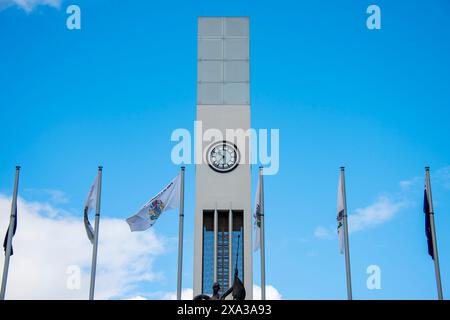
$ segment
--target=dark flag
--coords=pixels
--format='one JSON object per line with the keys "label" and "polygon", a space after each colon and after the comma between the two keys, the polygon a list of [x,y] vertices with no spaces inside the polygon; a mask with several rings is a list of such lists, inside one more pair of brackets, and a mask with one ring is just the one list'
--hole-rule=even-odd
{"label": "dark flag", "polygon": [[[15,216],[13,228],[13,236],[15,235],[17,227],[17,203],[16,205]],[[5,253],[6,254],[7,247],[7,243],[9,235],[9,226],[4,240],[4,241],[3,245]],[[12,242],[11,244],[11,255],[13,255],[13,251]],[[12,241],[12,237],[11,240]]]}
{"label": "dark flag", "polygon": [[434,252],[433,247],[432,236],[430,218],[431,215],[430,208],[427,195],[427,190],[425,186],[424,194],[424,198],[423,211],[425,214],[425,230],[427,239],[428,251],[429,254],[432,258],[434,261]]}

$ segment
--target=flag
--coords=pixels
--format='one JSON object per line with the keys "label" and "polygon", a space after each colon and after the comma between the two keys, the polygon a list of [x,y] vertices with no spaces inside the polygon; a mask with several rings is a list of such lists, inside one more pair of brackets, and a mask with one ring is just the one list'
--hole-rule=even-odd
{"label": "flag", "polygon": [[343,231],[344,225],[344,215],[345,209],[344,205],[343,192],[342,187],[343,189],[342,180],[342,175],[341,175],[339,180],[338,189],[337,210],[337,229],[339,241],[340,251],[342,255],[344,251],[344,229]]}
{"label": "flag", "polygon": [[86,200],[84,208],[84,223],[88,239],[89,239],[92,244],[94,244],[94,231],[92,226],[89,220],[89,215],[91,211],[95,208],[97,200],[98,181],[98,177],[97,175],[93,183],[90,188],[87,199]]}
{"label": "flag", "polygon": [[134,215],[126,220],[130,227],[131,231],[142,231],[146,230],[152,226],[163,212],[172,209],[178,208],[180,204],[181,173],[175,178],[155,196],[150,200]]}
{"label": "flag", "polygon": [[434,253],[433,246],[431,229],[430,216],[431,214],[428,199],[427,192],[428,194],[427,186],[425,186],[424,195],[423,211],[425,214],[425,231],[427,239],[428,254],[432,257],[433,261],[434,259]]}
{"label": "flag", "polygon": [[[17,227],[17,204],[16,202],[15,215],[15,216],[13,228],[13,236],[15,235]],[[6,233],[3,245],[5,253],[6,254],[7,247],[7,243],[9,235],[10,230],[8,226],[8,228],[7,233]],[[11,244],[11,251],[10,255],[13,255],[13,250],[12,243]],[[12,241],[12,237],[11,240]]]}
{"label": "flag", "polygon": [[255,252],[260,249],[261,231],[261,192],[260,188],[261,190],[260,176],[258,179],[256,192],[255,199],[255,205],[253,217],[254,217],[254,241],[253,245],[254,249]]}

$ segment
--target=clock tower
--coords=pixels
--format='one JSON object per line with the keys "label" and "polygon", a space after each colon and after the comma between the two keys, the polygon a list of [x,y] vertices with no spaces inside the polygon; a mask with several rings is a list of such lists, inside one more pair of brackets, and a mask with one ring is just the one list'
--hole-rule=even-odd
{"label": "clock tower", "polygon": [[[196,133],[204,139],[197,137],[196,141],[203,141],[196,144],[196,195],[195,218],[194,259],[194,296],[202,293],[211,295],[213,283],[218,282],[221,288],[219,294],[225,292],[232,284],[236,267],[246,290],[246,299],[253,299],[252,247],[251,179],[248,135],[242,134],[250,131],[249,61],[249,17],[200,17],[198,21],[197,86],[197,103],[196,112],[200,127]],[[233,136],[230,132],[241,133],[240,138]],[[219,132],[222,137],[216,137]]]}

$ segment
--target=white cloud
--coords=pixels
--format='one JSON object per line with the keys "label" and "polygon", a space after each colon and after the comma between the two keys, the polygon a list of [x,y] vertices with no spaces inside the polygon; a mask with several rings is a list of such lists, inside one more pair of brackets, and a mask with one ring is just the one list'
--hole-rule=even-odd
{"label": "white cloud", "polygon": [[145,297],[141,296],[136,296],[134,297],[133,297],[125,299],[126,300],[147,300]]}
{"label": "white cloud", "polygon": [[[192,300],[193,298],[193,289],[189,288],[186,288],[182,289],[181,299],[184,300]],[[176,293],[175,291],[173,292],[169,292],[161,294],[161,299],[164,300],[176,300]]]}
{"label": "white cloud", "polygon": [[62,0],[0,0],[0,10],[2,10],[12,6],[16,6],[22,9],[28,13],[38,6],[42,5],[57,8],[59,8],[61,4]]}
{"label": "white cloud", "polygon": [[[446,189],[450,189],[450,166],[448,166],[437,170],[435,174],[436,179],[438,183],[444,187]],[[430,174],[433,176],[433,173]],[[433,180],[431,183],[433,184]]]}
{"label": "white cloud", "polygon": [[[148,294],[145,296],[140,295],[131,297],[124,300],[147,300],[151,299],[160,300],[176,300],[177,298],[176,291],[156,291],[158,292],[153,292]],[[181,299],[184,300],[192,300],[193,298],[193,289],[191,288],[183,288],[182,290]]]}
{"label": "white cloud", "polygon": [[[445,189],[450,189],[450,166],[446,166],[435,170],[431,169],[430,175],[431,177],[431,181],[432,187],[434,186],[441,187]],[[400,186],[402,189],[402,191],[410,191],[414,188],[423,192],[425,181],[425,174],[422,175],[414,177],[408,180],[400,181]]]}
{"label": "white cloud", "polygon": [[53,204],[57,205],[58,204],[64,204],[69,202],[69,198],[63,191],[55,189],[37,189],[29,188],[24,190],[25,193],[31,195],[35,197],[35,196],[48,198],[48,201]]}
{"label": "white cloud", "polygon": [[[375,202],[363,208],[358,208],[353,213],[348,215],[349,227],[349,233],[375,227],[384,223],[392,219],[400,210],[408,205],[408,201],[392,201],[389,197],[383,196],[378,198]],[[319,226],[314,231],[314,237],[321,239],[333,239],[337,233],[336,229]]]}
{"label": "white cloud", "polygon": [[332,233],[330,229],[327,228],[322,226],[318,226],[314,231],[314,235],[316,238],[323,239],[329,239],[333,238],[334,234]]}
{"label": "white cloud", "polygon": [[354,213],[349,215],[349,232],[353,232],[377,226],[391,220],[394,216],[398,212],[408,204],[405,201],[395,202],[385,196],[377,198],[377,201],[367,207],[356,209]]}
{"label": "white cloud", "polygon": [[[266,300],[282,300],[282,296],[280,292],[274,287],[271,285],[267,285],[266,288]],[[261,287],[256,285],[253,285],[253,300],[261,300]]]}
{"label": "white cloud", "polygon": [[[6,296],[9,299],[88,299],[92,247],[85,233],[82,216],[76,217],[47,203],[33,202],[18,198],[18,227],[16,235],[13,240],[14,254],[11,258]],[[134,291],[143,292],[137,288],[140,283],[161,280],[163,275],[154,271],[152,267],[155,258],[164,253],[167,240],[158,236],[151,229],[145,232],[131,233],[127,224],[123,221],[118,219],[103,217],[100,223],[100,233],[95,298],[100,299],[126,298],[132,300],[146,300],[148,297],[167,300],[176,300],[176,292],[155,292],[143,295],[132,296]],[[8,227],[11,199],[0,193],[0,235],[4,235]],[[79,266],[81,273],[80,290],[69,290],[67,284],[72,275],[67,273],[70,266]],[[278,290],[269,284],[266,289],[266,297],[270,300],[277,300],[283,298]],[[182,300],[189,300],[193,299],[193,290],[185,287],[182,291]],[[255,300],[260,299],[261,287],[254,285],[253,290]],[[0,266],[4,264],[3,251],[0,255]]]}
{"label": "white cloud", "polygon": [[[10,299],[87,299],[89,288],[92,247],[85,233],[82,216],[78,217],[71,216],[49,204],[37,202],[29,202],[19,198],[18,205],[18,229],[13,241],[14,254],[11,258],[6,297]],[[133,291],[139,284],[160,279],[163,275],[152,270],[152,266],[154,259],[165,252],[165,239],[158,236],[151,229],[146,232],[130,233],[127,223],[118,219],[103,217],[100,223],[100,230],[96,287],[96,299],[120,298],[131,295]],[[0,194],[0,231],[3,236],[8,224],[10,208],[10,198]],[[79,266],[81,271],[81,288],[77,290],[68,290],[67,283],[69,276],[66,272],[70,265]],[[3,267],[4,257],[3,252],[0,256],[0,263]]]}
{"label": "white cloud", "polygon": [[418,177],[420,176],[417,176],[410,179],[403,180],[399,182],[400,187],[402,192],[409,192],[418,188],[423,188],[424,182],[424,176]]}
{"label": "white cloud", "polygon": [[[399,184],[401,191],[399,194],[402,198],[408,200],[398,200],[394,201],[390,197],[384,196],[379,197],[374,203],[366,207],[357,209],[351,214],[349,214],[349,232],[353,232],[362,230],[380,225],[390,220],[402,209],[415,202],[409,200],[412,190],[423,192],[424,182],[425,175],[423,175],[400,181]],[[431,172],[432,186],[440,187],[446,189],[450,189],[450,166],[446,166]],[[322,239],[327,239],[331,229],[319,225],[314,232],[314,237]]]}
{"label": "white cloud", "polygon": [[52,189],[43,189],[44,194],[48,194],[51,198],[50,201],[53,203],[57,204],[61,204],[68,203],[69,201],[69,199],[63,191]]}
{"label": "white cloud", "polygon": [[401,180],[399,184],[402,189],[402,190],[409,189],[413,184],[413,180]]}

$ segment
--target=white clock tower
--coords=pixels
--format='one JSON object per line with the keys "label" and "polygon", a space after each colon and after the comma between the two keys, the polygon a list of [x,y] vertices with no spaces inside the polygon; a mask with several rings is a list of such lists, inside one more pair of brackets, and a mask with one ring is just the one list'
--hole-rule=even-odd
{"label": "white clock tower", "polygon": [[246,132],[250,129],[249,58],[249,17],[199,17],[198,22],[198,59],[197,102],[197,120],[201,122],[201,135],[213,129],[222,134],[223,139],[213,139],[197,144],[196,155],[202,155],[202,160],[196,159],[196,190],[194,264],[194,296],[202,293],[210,295],[214,281],[221,285],[220,295],[232,285],[236,266],[247,293],[245,299],[252,299],[253,276],[252,271],[252,223],[251,200],[251,179],[248,136],[244,141],[230,138],[227,132],[231,130]]}

